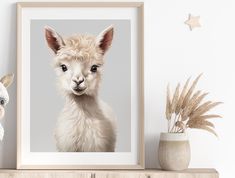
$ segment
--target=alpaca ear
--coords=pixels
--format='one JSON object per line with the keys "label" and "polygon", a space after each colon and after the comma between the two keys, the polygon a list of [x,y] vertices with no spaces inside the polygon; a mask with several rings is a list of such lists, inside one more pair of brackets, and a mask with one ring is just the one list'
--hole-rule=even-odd
{"label": "alpaca ear", "polygon": [[107,49],[108,50],[112,43],[114,30],[113,26],[110,26],[103,31],[97,36],[97,43],[100,48],[103,52],[103,54],[106,53]]}
{"label": "alpaca ear", "polygon": [[14,74],[8,74],[4,76],[0,79],[0,81],[6,88],[10,86],[12,83],[14,78]]}
{"label": "alpaca ear", "polygon": [[62,38],[55,30],[50,27],[46,26],[45,29],[45,37],[47,41],[48,46],[53,50],[55,54],[56,54],[59,49],[61,49],[61,47],[65,45],[65,44]]}

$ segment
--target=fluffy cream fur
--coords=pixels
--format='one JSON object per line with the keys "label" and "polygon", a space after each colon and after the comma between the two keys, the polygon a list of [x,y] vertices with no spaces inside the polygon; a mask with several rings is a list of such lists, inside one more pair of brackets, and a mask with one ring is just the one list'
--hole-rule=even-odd
{"label": "fluffy cream fur", "polygon": [[[113,27],[109,27],[102,32],[97,37],[90,35],[74,35],[66,39],[64,39],[50,27],[45,27],[45,33],[46,39],[49,47],[54,51],[55,55],[53,62],[53,65],[57,75],[59,89],[61,90],[65,99],[65,105],[58,119],[55,131],[55,138],[58,151],[67,152],[111,152],[115,151],[116,135],[116,126],[114,114],[109,106],[99,99],[98,94],[99,85],[101,83],[102,67],[104,63],[104,55],[111,45],[113,34]],[[95,71],[91,69],[96,68]]]}
{"label": "fluffy cream fur", "polygon": [[[0,119],[2,119],[4,117],[5,113],[5,107],[9,101],[9,97],[7,89],[7,87],[9,87],[13,81],[14,76],[13,74],[10,74],[6,75],[0,79]],[[0,140],[2,140],[4,135],[4,129],[1,124],[0,122]]]}

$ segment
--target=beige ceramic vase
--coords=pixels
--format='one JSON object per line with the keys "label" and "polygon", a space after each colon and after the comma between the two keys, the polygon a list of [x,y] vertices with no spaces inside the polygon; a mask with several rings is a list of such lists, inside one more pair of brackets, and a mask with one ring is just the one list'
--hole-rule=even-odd
{"label": "beige ceramic vase", "polygon": [[161,133],[160,138],[160,140],[158,152],[159,162],[162,169],[167,170],[172,170],[170,171],[177,170],[183,170],[187,169],[190,161],[190,147],[187,134],[185,133]]}

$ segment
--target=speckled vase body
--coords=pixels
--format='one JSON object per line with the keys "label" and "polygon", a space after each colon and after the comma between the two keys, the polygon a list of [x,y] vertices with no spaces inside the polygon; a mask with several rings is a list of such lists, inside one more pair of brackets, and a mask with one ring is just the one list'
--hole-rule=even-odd
{"label": "speckled vase body", "polygon": [[158,153],[159,162],[162,169],[172,171],[184,170],[188,168],[191,156],[190,155],[190,146],[187,134],[185,133],[161,133],[160,138]]}

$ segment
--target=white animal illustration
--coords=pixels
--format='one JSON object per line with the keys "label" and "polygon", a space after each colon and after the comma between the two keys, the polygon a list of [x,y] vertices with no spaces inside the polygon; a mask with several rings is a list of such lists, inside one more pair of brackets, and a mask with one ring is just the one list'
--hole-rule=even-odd
{"label": "white animal illustration", "polygon": [[[0,79],[0,119],[2,119],[4,117],[5,113],[5,107],[9,101],[9,97],[7,89],[11,84],[13,81],[14,76],[13,74],[9,74],[7,75],[6,75]],[[0,140],[3,140],[4,134],[4,129],[1,124],[0,122]]]}
{"label": "white animal illustration", "polygon": [[66,38],[62,38],[55,30],[50,27],[45,27],[45,35],[47,43],[54,53],[53,65],[57,76],[58,83],[58,87],[65,98],[65,105],[57,121],[55,132],[55,138],[58,151],[65,152],[115,152],[116,134],[116,120],[111,108],[99,98],[98,92],[102,76],[102,70],[104,63],[104,56],[112,44],[113,36],[113,27],[111,26],[107,28],[97,36],[83,34],[79,34]]}

